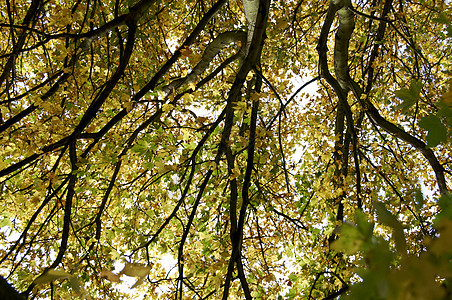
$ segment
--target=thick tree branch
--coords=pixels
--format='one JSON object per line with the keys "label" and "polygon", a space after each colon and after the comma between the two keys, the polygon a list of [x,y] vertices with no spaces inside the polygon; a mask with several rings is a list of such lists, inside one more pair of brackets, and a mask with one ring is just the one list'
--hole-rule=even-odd
{"label": "thick tree branch", "polygon": [[73,141],[69,146],[69,154],[71,165],[72,172],[69,178],[67,189],[67,193],[64,205],[63,231],[60,245],[59,250],[57,256],[53,262],[48,269],[56,268],[61,262],[67,248],[68,241],[70,228],[71,217],[72,203],[75,193],[75,184],[77,180],[77,175],[76,173],[78,169],[77,161],[76,146],[76,141]]}
{"label": "thick tree branch", "polygon": [[[230,233],[231,241],[236,234],[237,228],[237,213],[238,193],[238,189],[237,178],[235,177],[229,180],[229,186],[230,191],[229,198],[230,196],[229,202],[230,204],[229,211],[230,220],[231,224]],[[235,167],[235,159],[232,152],[230,147],[226,145],[226,158],[228,169],[228,173],[230,177],[234,175],[233,171]]]}
{"label": "thick tree branch", "polygon": [[26,297],[21,295],[18,291],[11,286],[1,275],[0,278],[0,298],[6,300],[26,300]]}
{"label": "thick tree branch", "polygon": [[[319,58],[319,70],[320,76],[324,78],[333,89],[337,96],[339,101],[338,106],[338,114],[344,113],[346,117],[347,131],[350,131],[352,136],[354,145],[358,145],[358,140],[355,128],[353,117],[350,106],[347,100],[347,96],[349,88],[346,81],[349,77],[348,70],[348,61],[340,61],[348,58],[348,51],[349,39],[354,27],[354,22],[352,16],[350,16],[350,11],[343,9],[344,1],[334,1],[332,0],[327,11],[327,15],[322,28],[317,47]],[[340,80],[336,80],[331,74],[328,67],[327,52],[328,52],[327,43],[330,28],[334,20],[336,12],[338,13],[340,22],[335,41],[334,62],[336,75]],[[343,218],[343,205],[341,201],[338,206],[337,219],[340,220]],[[335,124],[341,127],[336,127],[337,134],[343,135],[343,128],[340,130],[343,125]],[[360,183],[359,170],[357,170],[357,187],[360,187]],[[362,205],[360,201],[359,195],[357,192],[358,208]],[[355,161],[355,165],[359,167],[358,161]],[[359,158],[355,154],[355,160]],[[348,149],[344,149],[347,153],[348,156]],[[340,123],[344,121],[339,119]],[[356,191],[359,192],[360,188]],[[339,196],[343,197],[344,195]]]}
{"label": "thick tree branch", "polygon": [[251,115],[249,139],[248,150],[247,165],[242,186],[242,204],[240,208],[240,212],[237,225],[237,229],[234,231],[234,235],[231,237],[232,241],[232,248],[233,246],[231,257],[229,263],[227,276],[223,294],[223,299],[226,299],[229,291],[229,283],[231,279],[234,262],[237,264],[239,275],[245,295],[246,299],[251,299],[251,294],[244,274],[243,273],[243,269],[241,261],[241,251],[243,236],[243,232],[245,220],[249,203],[249,189],[251,182],[251,174],[253,170],[254,162],[255,143],[257,119],[257,113],[259,105],[259,101],[257,100],[253,102]]}
{"label": "thick tree branch", "polygon": [[171,57],[159,70],[152,78],[133,98],[134,101],[137,101],[142,98],[145,94],[151,90],[154,90],[157,84],[173,65],[182,54],[181,50],[185,49],[195,42],[196,39],[214,15],[226,4],[227,0],[218,0],[211,8],[203,17],[199,22],[195,28],[180,47],[177,49]]}
{"label": "thick tree branch", "polygon": [[98,38],[119,27],[127,23],[132,24],[137,24],[142,15],[148,11],[150,7],[156,0],[142,0],[129,9],[129,13],[119,16],[108,22],[100,27],[85,33],[78,35],[74,35],[74,37],[84,40],[81,46],[82,49],[88,49],[94,39]]}
{"label": "thick tree branch", "polygon": [[[392,135],[406,142],[420,151],[429,162],[435,174],[440,192],[443,194],[447,191],[447,185],[445,181],[444,170],[431,149],[427,147],[424,142],[409,134],[399,127],[383,118],[374,105],[370,101],[367,96],[363,95],[362,88],[348,75],[347,58],[346,54],[337,57],[337,59],[344,61],[339,64],[343,67],[338,70],[343,84],[347,89],[351,89],[369,117],[374,123]],[[351,11],[347,10],[348,12],[340,15],[340,28],[343,24],[346,29],[343,33],[344,37],[349,39],[353,28],[350,21]],[[374,69],[370,63],[368,79],[366,90],[370,91],[372,86]],[[377,40],[383,39],[386,23],[381,21],[379,28]],[[376,44],[373,49],[370,60],[372,64],[378,53],[378,49],[379,45]],[[385,17],[391,6],[391,0],[386,0],[383,12],[383,17]],[[346,45],[342,40],[343,47],[348,46],[348,41]],[[345,3],[346,6],[350,6],[350,3]],[[335,66],[336,64],[336,58],[335,56]],[[337,43],[337,35],[336,40]]]}
{"label": "thick tree branch", "polygon": [[339,19],[339,26],[337,30],[335,38],[334,57],[334,67],[337,80],[344,91],[349,91],[348,83],[349,71],[348,62],[349,42],[353,31],[355,26],[354,15],[348,7],[352,5],[350,0],[344,0],[345,3],[343,5],[337,12]]}
{"label": "thick tree branch", "polygon": [[[230,90],[226,107],[226,116],[225,123],[220,145],[224,149],[227,144],[233,124],[234,110],[233,106],[240,96],[242,87],[247,75],[258,62],[265,36],[265,32],[269,9],[270,1],[266,0],[259,0],[259,8],[256,20],[253,37],[251,42],[249,51],[240,69]],[[236,234],[232,241],[233,247],[226,276],[222,299],[225,300],[228,298],[232,275],[234,268],[234,264],[240,256],[240,250],[246,211],[248,203],[248,191],[253,163],[250,159],[253,159],[254,147],[249,144],[248,153],[247,168],[242,189],[242,206],[240,212]],[[258,103],[253,103],[253,109],[257,111]],[[254,144],[254,137],[249,141]],[[246,289],[246,286],[242,285],[242,288]],[[252,130],[250,128],[250,135]]]}
{"label": "thick tree branch", "polygon": [[219,35],[209,44],[205,50],[201,60],[186,77],[175,80],[163,88],[162,89],[165,93],[169,93],[173,90],[192,82],[207,69],[210,63],[217,54],[226,46],[231,43],[238,42],[242,42],[242,47],[238,53],[240,56],[244,56],[243,46],[246,42],[246,33],[242,31],[227,31]]}
{"label": "thick tree branch", "polygon": [[402,140],[417,149],[427,160],[431,166],[436,176],[438,186],[441,194],[445,194],[448,190],[444,173],[444,169],[436,157],[432,149],[427,147],[425,143],[419,139],[411,135],[401,128],[388,121],[381,115],[377,109],[363,93],[361,89],[357,83],[350,79],[350,85],[352,86],[352,90],[356,97],[360,102],[366,113],[373,122],[387,132],[397,138]]}

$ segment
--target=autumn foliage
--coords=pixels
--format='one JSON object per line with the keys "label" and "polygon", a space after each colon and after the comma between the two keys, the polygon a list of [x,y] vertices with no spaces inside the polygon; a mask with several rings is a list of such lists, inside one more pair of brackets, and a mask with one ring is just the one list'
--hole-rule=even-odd
{"label": "autumn foliage", "polygon": [[191,1],[139,0],[6,0],[0,2],[0,270],[0,299],[219,299],[450,299],[452,292],[452,194],[448,192],[451,180],[452,88],[452,5],[450,1],[355,1],[203,0]]}

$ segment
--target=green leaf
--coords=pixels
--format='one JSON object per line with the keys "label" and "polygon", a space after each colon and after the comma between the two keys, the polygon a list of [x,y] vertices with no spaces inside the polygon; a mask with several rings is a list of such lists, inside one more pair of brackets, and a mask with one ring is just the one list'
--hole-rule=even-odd
{"label": "green leaf", "polygon": [[146,141],[142,140],[141,140],[131,148],[131,151],[141,155],[147,154],[145,153],[148,151],[149,145]]}
{"label": "green leaf", "polygon": [[447,129],[442,123],[439,117],[435,115],[431,115],[421,118],[418,125],[428,131],[427,138],[427,143],[428,147],[433,147],[437,146],[440,142],[445,142],[447,138]]}
{"label": "green leaf", "polygon": [[387,297],[388,284],[387,279],[380,274],[375,272],[369,272],[361,276],[363,281],[357,283],[353,285],[347,299],[358,300],[365,300],[386,299]]}
{"label": "green leaf", "polygon": [[291,280],[293,282],[297,281],[298,280],[298,276],[292,273],[292,275],[291,273],[288,277],[290,281]]}
{"label": "green leaf", "polygon": [[438,200],[438,204],[441,208],[441,212],[436,216],[435,220],[435,224],[437,224],[444,218],[452,219],[452,194],[449,192],[445,192],[447,193],[442,194],[440,198]]}
{"label": "green leaf", "polygon": [[287,299],[294,299],[298,294],[296,289],[292,288],[290,288],[288,294],[286,294]]}
{"label": "green leaf", "polygon": [[406,252],[406,242],[404,234],[402,225],[392,213],[388,211],[383,203],[374,201],[373,205],[376,210],[378,219],[381,223],[390,227],[393,229],[393,237],[396,244],[397,249],[401,254]]}
{"label": "green leaf", "polygon": [[395,96],[401,100],[403,100],[403,102],[395,107],[396,111],[397,110],[401,109],[403,113],[406,113],[410,107],[414,105],[419,99],[421,90],[423,86],[422,82],[419,81],[415,79],[413,79],[410,84],[410,85],[409,89],[403,88],[399,90],[395,91]]}
{"label": "green leaf", "polygon": [[434,18],[433,21],[437,23],[443,24],[447,24],[446,25],[450,23],[449,19],[446,14],[442,13],[440,13],[438,17],[439,18]]}
{"label": "green leaf", "polygon": [[438,117],[445,118],[446,124],[444,124],[448,127],[451,127],[452,125],[452,110],[444,100],[445,99],[442,99],[436,103],[436,105],[439,109],[436,114]]}
{"label": "green leaf", "polygon": [[79,295],[84,293],[84,290],[81,285],[79,280],[76,277],[72,276],[68,278],[71,286],[77,295],[78,293]]}
{"label": "green leaf", "polygon": [[357,225],[357,229],[361,232],[363,236],[366,240],[372,237],[373,233],[374,225],[374,223],[368,222],[367,216],[361,211],[357,211],[355,214],[355,219],[354,217],[355,222]]}
{"label": "green leaf", "polygon": [[3,227],[7,226],[9,227],[11,226],[11,222],[8,218],[2,217],[2,219],[0,221],[0,228]]}
{"label": "green leaf", "polygon": [[424,204],[424,200],[422,192],[420,189],[416,189],[415,194],[415,206],[419,212],[421,210]]}
{"label": "green leaf", "polygon": [[331,246],[334,250],[343,252],[346,254],[354,254],[358,252],[361,248],[364,242],[364,238],[363,234],[359,231],[357,227],[347,223],[344,223],[340,228],[340,235],[338,239],[333,242]]}
{"label": "green leaf", "polygon": [[48,283],[57,280],[61,280],[68,279],[70,284],[73,289],[80,297],[80,299],[91,299],[90,295],[86,292],[80,283],[78,279],[69,273],[66,272],[61,270],[50,269],[44,273],[33,281],[34,286],[35,285],[40,285]]}
{"label": "green leaf", "polygon": [[32,282],[36,285],[39,285],[48,283],[52,281],[63,279],[67,279],[71,277],[72,277],[72,275],[64,271],[63,271],[51,269],[46,272],[37,278]]}

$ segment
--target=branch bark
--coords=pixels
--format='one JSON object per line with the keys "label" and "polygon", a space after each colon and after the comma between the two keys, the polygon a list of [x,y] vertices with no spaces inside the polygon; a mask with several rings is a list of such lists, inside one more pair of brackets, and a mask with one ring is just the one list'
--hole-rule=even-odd
{"label": "branch bark", "polygon": [[1,276],[0,277],[0,298],[6,300],[24,300],[27,298],[22,295],[14,288]]}
{"label": "branch bark", "polygon": [[163,88],[161,89],[166,93],[170,93],[173,89],[177,90],[181,86],[188,84],[196,80],[197,76],[201,75],[208,67],[210,63],[217,54],[228,44],[241,41],[242,45],[242,49],[238,53],[240,58],[244,56],[243,46],[246,42],[246,33],[242,31],[236,30],[238,31],[228,31],[220,34],[209,44],[205,50],[201,60],[186,77],[175,80]]}
{"label": "branch bark", "polygon": [[[233,106],[239,98],[243,84],[244,84],[247,74],[258,64],[265,36],[265,32],[270,4],[270,0],[260,0],[258,12],[254,29],[253,36],[247,56],[236,77],[233,85],[230,91],[226,108],[226,116],[224,128],[220,144],[220,147],[225,148],[230,135],[233,124],[234,112]],[[222,299],[225,300],[228,298],[234,265],[240,258],[243,230],[247,206],[249,202],[248,195],[248,190],[250,183],[250,179],[252,168],[252,161],[254,153],[254,135],[251,140],[252,131],[256,129],[250,129],[250,143],[248,147],[248,154],[247,167],[242,189],[242,206],[240,212],[236,231],[235,235],[232,239],[232,245],[233,247],[226,276]],[[243,290],[247,299],[251,299],[248,285],[242,281],[247,279],[241,278]],[[253,105],[253,112],[257,113],[258,104],[256,101]],[[253,116],[256,118],[252,126],[256,126],[257,116]]]}
{"label": "branch bark", "polygon": [[193,44],[196,39],[213,16],[226,4],[227,0],[218,0],[211,8],[203,17],[199,22],[195,28],[180,47],[177,49],[171,57],[159,70],[152,78],[133,98],[134,101],[138,101],[140,99],[148,92],[155,89],[156,85],[169,70],[181,55],[182,54],[181,50],[188,47]]}
{"label": "branch bark", "polygon": [[[411,135],[399,127],[383,118],[377,109],[363,93],[362,88],[350,77],[348,67],[348,46],[351,35],[354,28],[354,22],[352,21],[353,13],[350,8],[351,4],[349,0],[339,1],[335,1],[331,0],[325,21],[321,31],[318,45],[320,74],[333,88],[338,96],[339,100],[346,104],[346,111],[348,104],[344,100],[348,91],[351,90],[363,108],[368,117],[378,126],[395,137],[404,141],[418,150],[427,159],[435,174],[440,192],[442,194],[446,193],[448,189],[445,179],[444,170],[431,149],[427,147],[425,143],[417,138]],[[338,12],[340,25],[336,35],[335,58],[335,70],[338,81],[329,73],[327,62],[327,50],[326,43],[331,25],[333,21],[336,12]],[[368,84],[367,90],[371,90]],[[374,47],[374,54],[376,52]]]}

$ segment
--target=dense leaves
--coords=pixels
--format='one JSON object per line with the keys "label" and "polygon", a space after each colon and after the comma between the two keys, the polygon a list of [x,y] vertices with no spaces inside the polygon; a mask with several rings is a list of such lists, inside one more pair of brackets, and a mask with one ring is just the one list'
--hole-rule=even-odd
{"label": "dense leaves", "polygon": [[451,277],[452,199],[448,190],[451,172],[452,92],[451,5],[450,1],[309,1],[227,0],[209,1],[121,0],[110,1],[8,0],[0,2],[0,203],[0,276],[0,289],[18,298],[156,299],[333,299],[340,296],[355,299],[449,299],[452,292]]}

